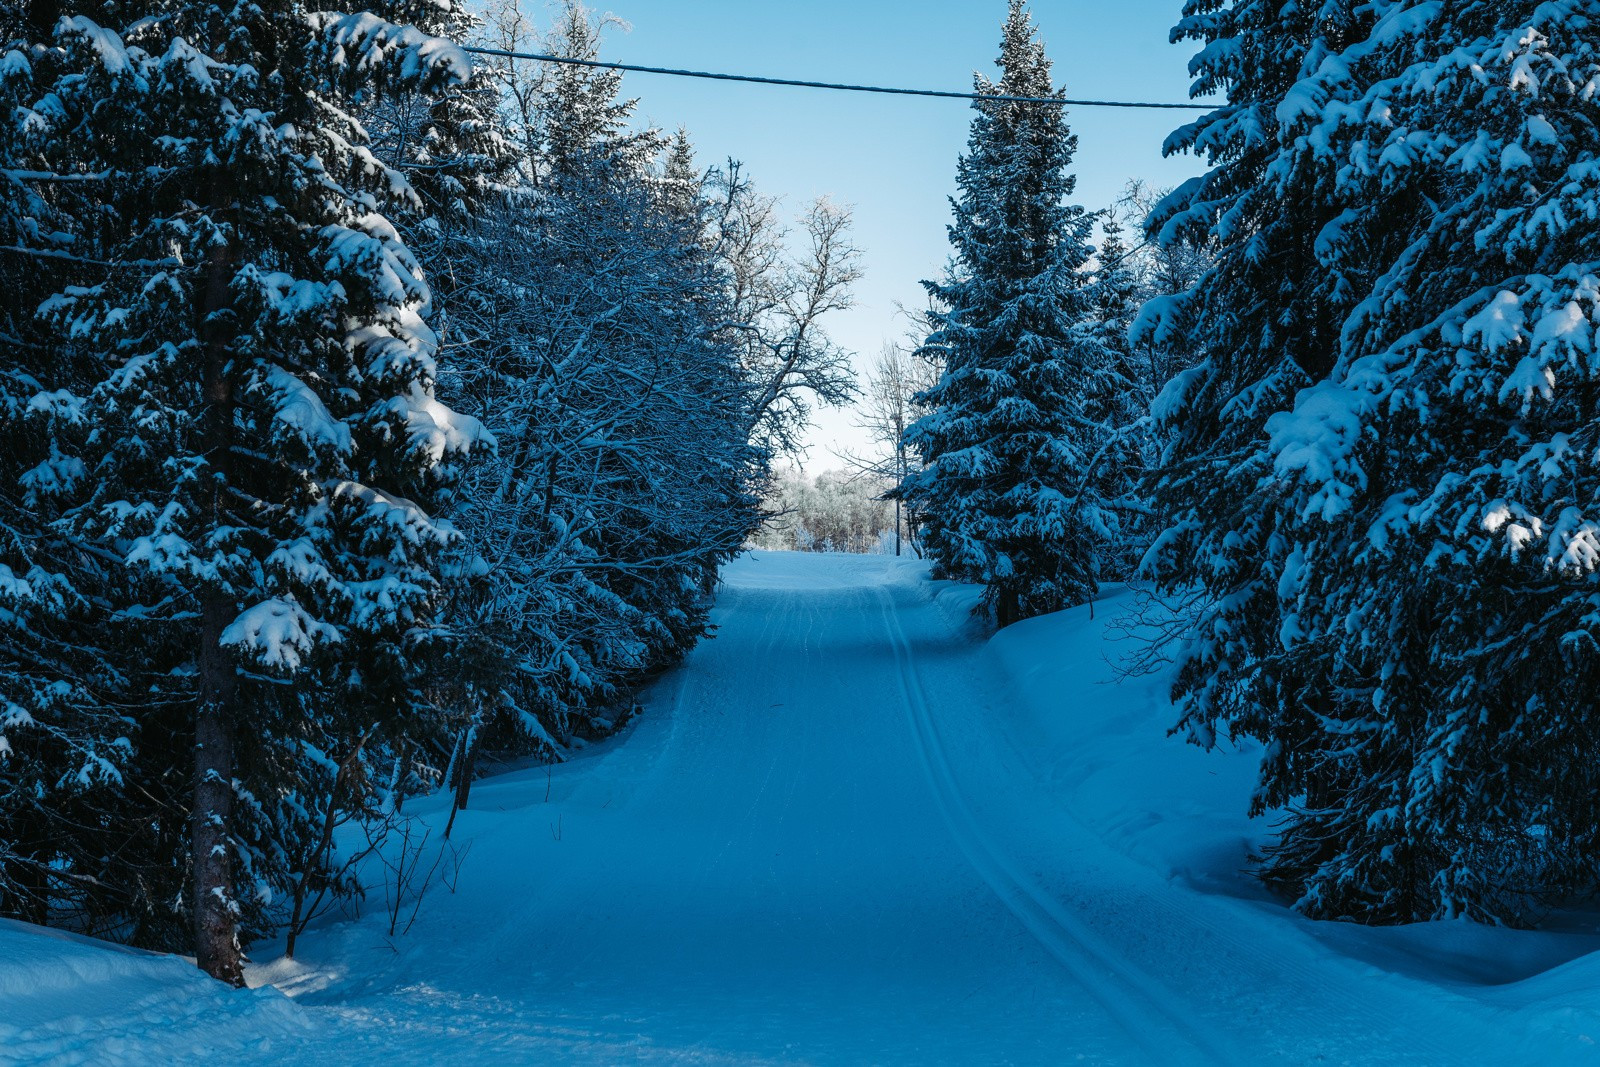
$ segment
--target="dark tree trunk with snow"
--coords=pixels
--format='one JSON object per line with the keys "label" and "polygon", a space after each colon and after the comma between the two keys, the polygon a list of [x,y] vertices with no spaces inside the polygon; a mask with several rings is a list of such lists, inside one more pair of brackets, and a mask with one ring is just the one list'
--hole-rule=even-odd
{"label": "dark tree trunk with snow", "polygon": [[995,602],[996,623],[999,628],[1005,628],[1020,620],[1022,616],[1019,606],[1019,596],[1017,590],[1011,587],[1002,587],[996,595]]}
{"label": "dark tree trunk with snow", "polygon": [[195,950],[198,967],[218,979],[236,987],[243,985],[242,957],[237,930],[237,912],[229,835],[233,805],[233,743],[232,706],[238,694],[235,662],[220,643],[221,632],[236,614],[232,604],[219,594],[208,597],[201,611],[200,693],[195,722],[195,774],[192,843],[194,886]]}
{"label": "dark tree trunk with snow", "polygon": [[[233,719],[238,698],[238,675],[233,656],[222,644],[223,633],[238,613],[226,591],[213,586],[202,591],[198,657],[198,695],[195,717],[195,773],[191,846],[194,889],[195,955],[201,970],[237,988],[244,983],[231,850],[234,765]],[[211,509],[207,524],[214,530],[226,520],[222,498],[230,486],[234,437],[234,396],[229,374],[231,310],[228,291],[234,258],[228,245],[216,243],[209,249],[197,332],[204,342],[205,366],[203,427],[211,480],[205,495]]]}

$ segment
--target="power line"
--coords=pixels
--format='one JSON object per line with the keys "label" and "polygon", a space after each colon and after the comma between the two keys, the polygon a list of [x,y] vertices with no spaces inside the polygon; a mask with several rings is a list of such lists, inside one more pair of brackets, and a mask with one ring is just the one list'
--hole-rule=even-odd
{"label": "power line", "polygon": [[900,88],[791,79],[645,66],[462,45],[465,52],[490,56],[631,72],[711,80],[889,95],[1085,107],[1101,107],[1131,109],[1190,110],[1212,110],[1217,105],[1194,103],[1167,103],[1031,97],[936,90]]}

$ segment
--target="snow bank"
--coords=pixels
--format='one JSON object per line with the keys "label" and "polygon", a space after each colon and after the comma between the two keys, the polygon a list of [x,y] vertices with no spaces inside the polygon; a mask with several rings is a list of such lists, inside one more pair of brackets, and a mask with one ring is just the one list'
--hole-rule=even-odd
{"label": "snow bank", "polygon": [[1098,1062],[1109,1063],[1600,1063],[1600,943],[1594,915],[1572,912],[1534,933],[1446,922],[1380,930],[1300,919],[1249,875],[1249,859],[1272,827],[1245,817],[1259,754],[1251,745],[1208,753],[1166,734],[1173,717],[1163,673],[1115,681],[1134,593],[1113,587],[1097,605],[1022,622],[998,634],[972,612],[979,589],[928,579],[926,564],[905,558],[757,552],[726,568],[712,639],[646,695],[644,712],[617,736],[556,767],[527,767],[478,782],[447,846],[439,840],[450,798],[416,797],[405,808],[430,830],[422,867],[441,859],[412,930],[390,937],[385,888],[375,888],[358,921],[319,920],[292,962],[256,945],[250,992],[222,989],[182,959],[141,953],[15,923],[0,923],[0,1062],[412,1063]]}
{"label": "snow bank", "polygon": [[1171,672],[1119,679],[1118,666],[1135,647],[1126,623],[1137,595],[1124,587],[1109,587],[1093,614],[1084,606],[1019,623],[993,636],[987,650],[1016,693],[1007,727],[1057,792],[1064,807],[1116,850],[1197,897],[1194,907],[1221,905],[1258,942],[1325,957],[1327,966],[1362,965],[1373,980],[1402,980],[1392,995],[1444,1000],[1467,996],[1505,1030],[1526,1040],[1531,1062],[1550,1062],[1551,1047],[1573,1050],[1578,1063],[1591,1054],[1600,1062],[1600,916],[1582,911],[1551,915],[1541,930],[1512,930],[1459,921],[1380,928],[1306,920],[1292,912],[1249,873],[1251,855],[1272,836],[1271,817],[1253,820],[1246,816],[1261,750],[1253,742],[1207,752],[1167,733],[1176,717],[1166,695]]}
{"label": "snow bank", "polygon": [[1171,877],[1210,890],[1262,899],[1259,884],[1245,873],[1250,853],[1265,840],[1269,828],[1244,816],[1254,785],[1259,749],[1253,745],[1210,753],[1166,735],[1176,718],[1166,694],[1170,681],[1166,673],[1119,679],[1118,663],[1137,649],[1115,622],[1135,605],[1132,592],[1114,585],[1091,613],[1085,606],[1022,622],[996,634],[988,649],[1020,695],[1013,731],[1030,739],[1045,774],[1056,784],[1066,805],[1120,851]]}
{"label": "snow bank", "polygon": [[230,990],[197,971],[190,960],[145,952],[9,920],[0,921],[0,1061],[8,1063],[96,1064],[191,1063],[215,1057],[286,1058],[311,1029],[302,1012],[276,990]]}

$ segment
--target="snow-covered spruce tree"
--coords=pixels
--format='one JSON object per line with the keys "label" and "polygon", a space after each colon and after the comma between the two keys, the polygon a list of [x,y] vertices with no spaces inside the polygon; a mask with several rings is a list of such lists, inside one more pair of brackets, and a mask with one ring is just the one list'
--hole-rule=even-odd
{"label": "snow-covered spruce tree", "polygon": [[1286,808],[1289,818],[1264,867],[1312,915],[1388,922],[1461,915],[1493,921],[1524,921],[1529,907],[1594,884],[1600,820],[1592,752],[1596,740],[1595,533],[1596,322],[1600,322],[1600,241],[1591,221],[1600,207],[1600,26],[1590,3],[1330,3],[1276,16],[1257,4],[1192,4],[1179,32],[1207,42],[1196,63],[1201,88],[1228,86],[1230,103],[1177,136],[1175,145],[1204,147],[1222,166],[1169,199],[1159,226],[1209,225],[1220,243],[1218,264],[1179,304],[1207,358],[1162,398],[1176,440],[1158,493],[1170,525],[1150,561],[1169,583],[1202,583],[1211,596],[1177,683],[1186,726],[1203,742],[1225,729],[1267,742],[1255,809]]}
{"label": "snow-covered spruce tree", "polygon": [[687,130],[680,127],[667,144],[662,158],[658,189],[664,211],[680,219],[696,233],[703,232],[705,225],[705,175],[696,162],[693,145]]}
{"label": "snow-covered spruce tree", "polygon": [[[429,281],[432,299],[428,323],[439,338],[439,397],[450,407],[466,411],[466,400],[451,395],[463,369],[475,367],[497,350],[503,340],[485,312],[494,305],[493,288],[504,281],[484,270],[486,264],[517,253],[517,236],[501,226],[509,202],[517,198],[526,160],[502,113],[502,71],[489,61],[477,61],[471,79],[436,92],[414,90],[370,99],[361,116],[376,156],[406,176],[419,201],[417,208],[391,216]],[[475,611],[465,608],[484,579],[482,545],[473,537],[472,551],[451,572],[437,624],[429,633],[425,682],[418,696],[430,712],[396,744],[376,743],[363,754],[362,780],[372,816],[387,818],[387,809],[410,792],[433,789],[444,778],[464,790],[471,779],[455,772],[471,766],[459,751],[474,738],[508,657],[496,634]],[[485,23],[455,0],[419,9],[414,25],[425,32],[455,41],[476,40]],[[475,515],[477,502],[469,491],[456,493],[443,514],[459,519]],[[488,248],[501,239],[512,243],[504,252]]]}
{"label": "snow-covered spruce tree", "polygon": [[[51,31],[50,19],[35,7],[10,6],[0,17],[0,99],[5,117],[0,126],[0,333],[8,356],[0,370],[0,428],[9,444],[0,460],[0,828],[0,914],[39,923],[65,919],[82,929],[99,930],[106,909],[94,886],[130,884],[136,873],[128,864],[125,780],[131,754],[125,663],[97,655],[95,632],[103,623],[94,602],[119,585],[117,560],[57,534],[53,525],[81,484],[82,388],[92,369],[61,350],[34,311],[51,293],[101,274],[97,265],[82,258],[74,230],[96,213],[94,196],[104,180],[78,165],[67,142],[36,134],[27,119],[39,85],[49,85],[60,72],[60,55],[36,43]],[[63,180],[39,183],[45,173]]]}
{"label": "snow-covered spruce tree", "polygon": [[[456,536],[428,513],[481,433],[433,398],[433,334],[422,322],[429,295],[418,268],[378,208],[410,199],[404,176],[376,162],[350,112],[364,92],[447,85],[469,74],[458,49],[372,14],[311,13],[286,2],[231,8],[186,2],[117,8],[115,28],[70,11],[54,29],[58,55],[25,116],[30,137],[66,146],[77,170],[101,176],[96,223],[72,249],[101,269],[48,299],[40,310],[66,365],[83,368],[70,400],[82,422],[79,491],[51,528],[85,552],[116,560],[129,596],[101,605],[103,655],[127,663],[144,714],[132,742],[146,766],[141,787],[158,805],[137,845],[153,853],[151,881],[129,907],[193,915],[193,945],[200,967],[224,981],[240,983],[241,940],[258,928],[265,901],[293,881],[288,859],[317,828],[297,799],[302,782],[376,729],[389,729],[413,707],[412,642],[430,624],[441,558]],[[182,754],[192,754],[192,794],[178,787]],[[48,190],[59,177],[41,173],[26,184]]]}
{"label": "snow-covered spruce tree", "polygon": [[1107,355],[1101,371],[1086,382],[1087,414],[1105,432],[1105,452],[1087,475],[1096,494],[1114,505],[1120,520],[1112,529],[1113,535],[1102,550],[1101,569],[1106,576],[1124,580],[1133,574],[1148,542],[1147,506],[1141,498],[1140,487],[1146,471],[1156,457],[1149,416],[1156,365],[1151,345],[1134,345],[1129,334],[1148,289],[1142,284],[1132,251],[1125,242],[1121,222],[1110,210],[1100,213],[1103,236],[1096,253],[1092,298],[1095,335]]}
{"label": "snow-covered spruce tree", "polygon": [[[642,173],[667,141],[660,130],[650,127],[634,129],[631,122],[638,100],[622,96],[622,72],[559,62],[541,67],[538,96],[537,154],[540,174],[558,179],[569,170],[574,174],[590,167],[595,151],[636,173]],[[598,16],[579,0],[563,0],[552,32],[552,53],[566,58],[593,62],[599,59],[603,32],[609,24],[621,24],[613,15]]]}
{"label": "snow-covered spruce tree", "polygon": [[[925,548],[943,574],[985,584],[1001,625],[1092,598],[1097,588],[1099,546],[1113,537],[1117,519],[1096,491],[1095,469],[1109,434],[1092,416],[1087,395],[1111,362],[1094,329],[1093,290],[1084,269],[1091,255],[1092,216],[1068,202],[1076,180],[1068,171],[1077,144],[1058,105],[980,100],[958,171],[959,198],[954,201],[953,263],[944,283],[924,283],[936,303],[928,345],[942,353],[946,370],[941,382],[918,398],[930,411],[909,428],[906,440],[921,454],[925,467],[904,480],[900,492],[922,525]],[[999,57],[1001,80],[975,79],[978,93],[1035,98],[1058,97],[1045,51],[1022,0],[1011,0]]]}
{"label": "snow-covered spruce tree", "polygon": [[[508,191],[524,160],[502,118],[499,73],[487,59],[475,60],[470,78],[439,89],[414,88],[366,97],[359,112],[373,151],[388,165],[405,174],[418,202],[394,217],[414,255],[429,268],[436,320],[447,320],[452,297],[451,248],[458,244],[470,245],[478,238],[470,224],[475,215]],[[482,23],[458,0],[440,0],[419,8],[410,23],[424,33],[456,43],[476,38]]]}

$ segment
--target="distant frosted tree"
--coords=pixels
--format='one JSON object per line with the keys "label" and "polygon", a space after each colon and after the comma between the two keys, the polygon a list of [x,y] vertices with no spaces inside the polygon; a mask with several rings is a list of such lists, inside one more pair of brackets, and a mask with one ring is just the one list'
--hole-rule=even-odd
{"label": "distant frosted tree", "polygon": [[828,470],[809,477],[792,467],[779,471],[765,505],[771,516],[754,543],[765,549],[862,553],[892,552],[894,548],[892,530],[893,510],[883,496],[892,483],[880,476],[864,471]]}
{"label": "distant frosted tree", "polygon": [[[1123,267],[1131,274],[1139,295],[1126,342],[1135,354],[1136,387],[1147,407],[1173,377],[1192,365],[1199,358],[1190,341],[1189,325],[1181,315],[1164,314],[1182,303],[1179,296],[1188,292],[1212,265],[1212,234],[1207,227],[1185,227],[1163,232],[1160,240],[1150,234],[1126,251]],[[1123,195],[1107,213],[1125,228],[1131,226],[1141,232],[1173,190],[1156,188],[1135,179],[1126,185]],[[1160,330],[1148,328],[1150,322],[1161,322]]]}
{"label": "distant frosted tree", "polygon": [[858,407],[858,426],[868,433],[876,451],[864,456],[849,455],[845,457],[856,470],[884,483],[893,498],[893,532],[894,554],[901,555],[907,534],[916,548],[916,527],[906,527],[902,498],[894,491],[920,464],[919,457],[907,443],[906,432],[920,411],[915,398],[937,383],[940,368],[922,355],[928,350],[914,351],[912,345],[892,340],[884,344],[876,363],[866,372],[866,381]]}
{"label": "distant frosted tree", "polygon": [[[930,410],[907,429],[907,441],[920,453],[924,466],[904,479],[900,492],[922,525],[925,548],[944,574],[985,584],[1001,625],[1091,598],[1097,589],[1099,546],[1111,538],[1118,520],[1096,491],[1093,469],[1106,432],[1089,407],[1088,384],[1105,374],[1109,358],[1093,327],[1093,293],[1085,269],[1092,254],[1092,217],[1068,201],[1076,181],[1069,171],[1076,145],[1060,106],[979,100],[957,176],[960,192],[950,233],[954,254],[950,273],[942,283],[925,283],[936,304],[928,345],[941,353],[946,372],[940,382],[917,399]],[[1001,80],[976,79],[978,93],[1036,98],[1059,97],[1044,50],[1022,0],[1012,0],[1000,49]]]}
{"label": "distant frosted tree", "polygon": [[658,181],[662,203],[668,211],[691,224],[697,232],[704,228],[706,207],[706,174],[700,170],[695,160],[694,148],[687,129],[679,128],[663,150]]}
{"label": "distant frosted tree", "polygon": [[[573,64],[554,63],[540,66],[537,103],[539,150],[532,156],[543,173],[557,178],[574,175],[590,166],[597,150],[638,172],[656,155],[665,140],[659,130],[650,126],[637,127],[630,121],[638,100],[622,95],[623,72]],[[562,0],[549,38],[553,53],[571,59],[591,61],[599,60],[603,31],[608,24],[627,26],[611,15],[598,16],[579,0]]]}
{"label": "distant frosted tree", "polygon": [[1267,744],[1254,810],[1282,809],[1289,816],[1264,868],[1311,915],[1383,922],[1457,916],[1514,922],[1566,892],[1592,886],[1600,848],[1600,780],[1591,753],[1600,738],[1596,474],[1595,324],[1600,323],[1600,238],[1591,221],[1600,210],[1600,40],[1593,5],[1581,2],[1477,4],[1331,2],[1294,8],[1195,0],[1178,31],[1201,42],[1198,90],[1227,89],[1229,104],[1177,133],[1170,145],[1206,152],[1219,166],[1171,195],[1153,220],[1160,238],[1208,230],[1219,258],[1199,284],[1146,320],[1150,330],[1183,321],[1204,359],[1169,388],[1156,407],[1174,435],[1157,495],[1167,526],[1149,561],[1171,586],[1201,585],[1211,597],[1183,661],[1176,693],[1191,736],[1209,745],[1220,732],[1256,736]]}
{"label": "distant frosted tree", "polygon": [[1111,535],[1101,550],[1101,569],[1106,576],[1124,580],[1132,575],[1147,544],[1149,508],[1142,496],[1142,482],[1158,457],[1149,409],[1155,389],[1165,384],[1149,344],[1134,344],[1130,334],[1143,302],[1154,294],[1143,284],[1133,250],[1125,243],[1122,225],[1112,211],[1100,214],[1103,236],[1096,252],[1092,288],[1093,330],[1106,356],[1098,372],[1083,382],[1088,418],[1101,429],[1099,449],[1084,475],[1096,496],[1105,500],[1118,519],[1107,525]]}

